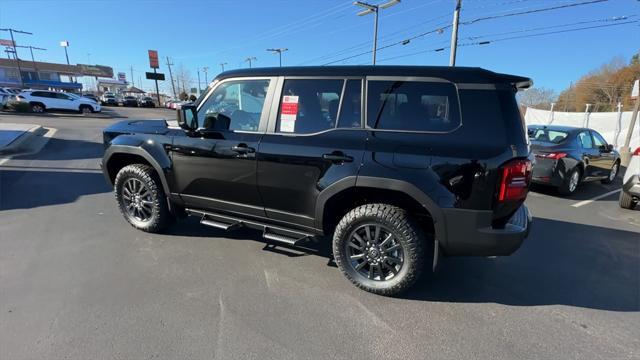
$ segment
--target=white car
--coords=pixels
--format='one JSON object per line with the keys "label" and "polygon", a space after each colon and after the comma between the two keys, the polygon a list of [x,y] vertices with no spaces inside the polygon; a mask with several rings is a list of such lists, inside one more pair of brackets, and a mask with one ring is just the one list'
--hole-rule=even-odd
{"label": "white car", "polygon": [[9,100],[11,96],[13,96],[15,95],[11,93],[2,88],[0,88],[0,109],[4,108]]}
{"label": "white car", "polygon": [[29,90],[27,91],[23,91],[18,95],[16,97],[18,102],[26,102],[29,104],[31,112],[40,113],[50,109],[67,110],[73,110],[85,114],[101,111],[101,105],[92,100],[70,93],[58,92],[39,90]]}
{"label": "white car", "polygon": [[622,189],[619,200],[619,205],[623,208],[628,209],[632,209],[637,205],[640,200],[640,147],[638,147],[632,155],[624,176]]}

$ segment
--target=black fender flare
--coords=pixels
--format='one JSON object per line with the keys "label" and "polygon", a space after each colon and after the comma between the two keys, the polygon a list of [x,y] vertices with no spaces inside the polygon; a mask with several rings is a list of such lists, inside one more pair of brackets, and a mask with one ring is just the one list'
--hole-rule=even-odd
{"label": "black fender flare", "polygon": [[434,222],[435,235],[437,243],[446,244],[447,242],[446,224],[443,210],[437,205],[435,201],[417,187],[409,182],[397,179],[383,178],[360,176],[349,176],[334,183],[323,190],[319,195],[316,201],[315,214],[317,228],[322,229],[324,210],[327,201],[344,190],[353,187],[365,187],[398,191],[410,196],[423,206],[431,215]]}
{"label": "black fender flare", "polygon": [[103,173],[111,185],[113,185],[108,172],[108,164],[111,158],[117,154],[127,154],[140,156],[146,160],[155,170],[161,181],[164,191],[167,196],[171,193],[166,177],[167,172],[171,171],[172,163],[168,155],[164,150],[162,145],[147,137],[142,137],[134,135],[122,135],[115,138],[106,150],[102,160]]}

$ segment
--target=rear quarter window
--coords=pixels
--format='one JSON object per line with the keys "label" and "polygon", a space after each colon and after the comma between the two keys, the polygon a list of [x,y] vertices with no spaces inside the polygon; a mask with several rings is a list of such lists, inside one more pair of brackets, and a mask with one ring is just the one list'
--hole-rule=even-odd
{"label": "rear quarter window", "polygon": [[369,127],[377,129],[405,131],[447,132],[454,130],[460,126],[461,122],[456,86],[450,83],[407,81],[369,81],[367,92],[367,123]]}

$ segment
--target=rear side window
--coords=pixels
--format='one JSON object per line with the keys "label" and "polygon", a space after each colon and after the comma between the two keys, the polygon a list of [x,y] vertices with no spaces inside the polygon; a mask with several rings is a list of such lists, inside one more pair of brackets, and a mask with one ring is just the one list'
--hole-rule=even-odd
{"label": "rear side window", "polygon": [[340,98],[345,81],[340,79],[295,79],[291,80],[285,80],[282,93],[276,128],[276,132],[285,133],[306,134],[319,132],[336,127],[337,120],[340,103]]}
{"label": "rear side window", "polygon": [[587,132],[581,132],[578,136],[578,138],[581,144],[582,148],[589,149],[593,147],[593,144],[592,139],[589,133]]}
{"label": "rear side window", "polygon": [[31,96],[37,97],[41,97],[50,98],[55,96],[51,96],[51,94],[47,92],[46,92],[35,91],[31,93]]}
{"label": "rear side window", "polygon": [[444,132],[456,129],[461,124],[456,86],[449,83],[439,83],[408,81],[369,81],[367,93],[367,123],[370,128],[407,131],[433,131]]}

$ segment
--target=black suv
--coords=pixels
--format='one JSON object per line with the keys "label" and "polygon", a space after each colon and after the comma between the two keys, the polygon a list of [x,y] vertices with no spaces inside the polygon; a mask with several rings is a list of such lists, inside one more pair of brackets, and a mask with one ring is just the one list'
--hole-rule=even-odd
{"label": "black suv", "polygon": [[202,224],[227,230],[242,226],[261,229],[267,240],[293,246],[316,236],[332,236],[334,260],[347,278],[362,289],[382,295],[394,295],[413,285],[426,265],[435,268],[440,255],[459,256],[483,256],[508,255],[517,250],[529,231],[531,218],[524,203],[532,176],[527,135],[515,98],[516,90],[532,85],[530,79],[473,68],[383,66],[303,67],[232,70],[219,75],[201,98],[178,111],[178,127],[169,127],[164,120],[126,120],[104,130],[105,153],[102,167],[107,180],[114,185],[118,205],[126,220],[138,229],[158,233],[180,214],[196,215]]}

